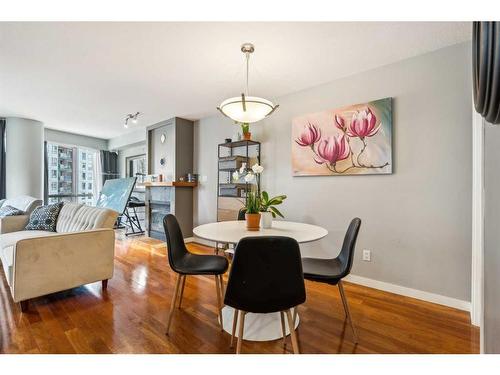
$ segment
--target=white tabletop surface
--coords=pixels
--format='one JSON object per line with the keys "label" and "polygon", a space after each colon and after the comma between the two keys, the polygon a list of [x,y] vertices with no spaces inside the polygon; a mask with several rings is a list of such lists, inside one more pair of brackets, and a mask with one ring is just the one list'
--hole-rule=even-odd
{"label": "white tabletop surface", "polygon": [[245,221],[226,221],[206,224],[195,227],[193,230],[194,236],[207,240],[234,244],[238,243],[241,238],[253,236],[284,236],[293,238],[299,243],[304,243],[319,240],[327,235],[328,231],[322,227],[309,224],[277,220],[272,222],[272,228],[268,229],[261,228],[259,231],[247,231]]}

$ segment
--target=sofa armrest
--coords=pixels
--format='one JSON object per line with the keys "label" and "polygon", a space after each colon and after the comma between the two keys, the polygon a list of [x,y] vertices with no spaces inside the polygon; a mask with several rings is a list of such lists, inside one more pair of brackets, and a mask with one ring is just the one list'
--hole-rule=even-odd
{"label": "sofa armrest", "polygon": [[29,215],[18,215],[14,216],[7,216],[0,219],[0,234],[2,234],[24,230],[29,221]]}
{"label": "sofa armrest", "polygon": [[114,231],[110,229],[98,229],[89,231],[65,233],[21,240],[17,242],[14,255],[12,292],[13,300],[17,302],[44,295],[72,288],[97,281],[110,279],[113,275],[114,263]]}

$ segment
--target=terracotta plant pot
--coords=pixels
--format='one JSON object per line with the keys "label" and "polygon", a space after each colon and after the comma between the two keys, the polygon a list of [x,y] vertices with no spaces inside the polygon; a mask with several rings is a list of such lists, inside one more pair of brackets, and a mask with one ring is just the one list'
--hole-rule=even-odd
{"label": "terracotta plant pot", "polygon": [[260,213],[254,214],[250,214],[246,213],[245,215],[247,230],[252,231],[258,231],[260,228],[260,220],[261,216]]}
{"label": "terracotta plant pot", "polygon": [[243,133],[243,139],[246,140],[251,140],[251,132],[246,132],[248,133]]}

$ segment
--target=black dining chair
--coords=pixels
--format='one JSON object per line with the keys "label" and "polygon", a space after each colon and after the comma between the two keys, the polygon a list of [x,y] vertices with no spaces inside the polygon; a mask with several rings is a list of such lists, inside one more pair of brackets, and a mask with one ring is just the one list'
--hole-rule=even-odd
{"label": "black dining chair", "polygon": [[246,208],[244,207],[239,210],[237,219],[238,221],[242,221],[246,219],[245,216],[246,212]]}
{"label": "black dining chair", "polygon": [[291,336],[294,353],[299,353],[299,348],[292,317],[291,309],[305,302],[306,296],[299,246],[296,240],[288,237],[272,236],[264,236],[260,237],[246,237],[240,240],[236,247],[225,295],[224,303],[234,308],[231,347],[233,343],[237,324],[239,318],[240,322],[236,354],[240,353],[244,332],[245,314],[250,313],[269,313],[280,312],[282,320],[282,331],[285,339],[284,314],[286,314]]}
{"label": "black dining chair", "polygon": [[357,238],[361,224],[361,219],[355,217],[351,222],[345,235],[341,251],[337,257],[332,259],[302,258],[302,266],[305,279],[329,284],[338,286],[346,317],[351,326],[355,342],[358,342],[358,337],[352,319],[343,286],[342,279],[350,273],[352,267],[355,248]]}
{"label": "black dining chair", "polygon": [[168,318],[166,334],[168,335],[177,297],[179,296],[179,309],[181,305],[186,277],[192,275],[213,275],[215,278],[220,325],[223,330],[222,303],[224,292],[224,288],[222,276],[227,270],[229,265],[228,261],[225,257],[216,255],[202,255],[190,253],[186,248],[181,230],[176,218],[173,214],[169,214],[164,217],[163,222],[167,243],[168,262],[173,271],[177,273],[177,277]]}

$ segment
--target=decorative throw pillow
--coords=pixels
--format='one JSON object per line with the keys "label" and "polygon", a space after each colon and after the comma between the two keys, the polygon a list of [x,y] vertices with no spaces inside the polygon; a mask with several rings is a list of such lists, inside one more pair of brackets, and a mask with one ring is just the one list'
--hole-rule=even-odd
{"label": "decorative throw pillow", "polygon": [[0,218],[2,218],[8,216],[12,216],[23,215],[24,213],[24,212],[16,208],[9,205],[0,208]]}
{"label": "decorative throw pillow", "polygon": [[55,204],[42,206],[38,207],[31,213],[29,221],[25,229],[28,230],[38,230],[49,231],[56,232],[56,225],[58,216],[63,205],[63,202]]}

